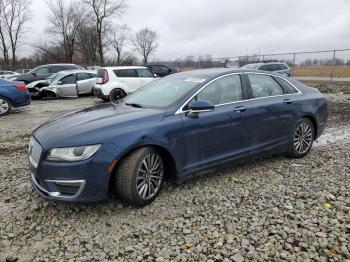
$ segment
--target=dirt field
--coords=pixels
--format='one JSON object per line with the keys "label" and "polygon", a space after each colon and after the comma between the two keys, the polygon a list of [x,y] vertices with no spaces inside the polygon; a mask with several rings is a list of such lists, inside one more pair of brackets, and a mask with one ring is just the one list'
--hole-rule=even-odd
{"label": "dirt field", "polygon": [[0,119],[0,261],[181,261],[349,261],[350,255],[350,94],[334,93],[330,87],[326,95],[329,107],[329,120],[325,132],[317,142],[309,155],[301,159],[289,159],[283,156],[276,156],[222,170],[180,185],[166,184],[157,200],[151,205],[141,209],[124,206],[114,196],[108,203],[96,205],[67,205],[45,201],[39,197],[29,183],[26,152],[32,129],[47,120],[70,111],[90,106],[101,102],[90,97],[49,101],[34,101],[28,110],[11,114]]}
{"label": "dirt field", "polygon": [[[331,66],[316,66],[312,67],[295,67],[294,70],[294,76],[299,77],[312,77],[310,76],[319,77],[329,77],[331,76],[332,68]],[[350,66],[335,66],[334,69],[333,77],[340,77],[338,78],[345,77],[350,77]]]}

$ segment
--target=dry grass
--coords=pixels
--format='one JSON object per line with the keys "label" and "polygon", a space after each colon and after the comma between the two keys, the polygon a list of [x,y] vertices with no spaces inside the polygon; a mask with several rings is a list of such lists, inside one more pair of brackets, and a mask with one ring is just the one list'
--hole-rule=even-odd
{"label": "dry grass", "polygon": [[[331,66],[314,66],[312,67],[295,67],[294,72],[295,76],[304,77],[312,76],[319,77],[329,77],[331,76],[332,68]],[[350,77],[350,66],[336,66],[334,69],[334,77]]]}

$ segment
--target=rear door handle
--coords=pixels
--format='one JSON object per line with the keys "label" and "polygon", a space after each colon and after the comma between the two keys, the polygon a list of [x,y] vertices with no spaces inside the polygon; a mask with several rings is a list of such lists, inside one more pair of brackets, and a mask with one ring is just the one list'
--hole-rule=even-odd
{"label": "rear door handle", "polygon": [[235,113],[236,112],[238,113],[246,111],[246,107],[242,106],[238,106],[233,109]]}
{"label": "rear door handle", "polygon": [[293,101],[290,99],[286,99],[282,101],[284,102],[282,103],[287,104],[291,104]]}

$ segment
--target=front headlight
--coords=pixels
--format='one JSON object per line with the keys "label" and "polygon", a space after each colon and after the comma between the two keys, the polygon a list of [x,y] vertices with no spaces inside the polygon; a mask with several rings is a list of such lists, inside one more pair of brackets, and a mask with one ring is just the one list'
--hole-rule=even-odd
{"label": "front headlight", "polygon": [[59,161],[72,162],[85,160],[89,158],[95,154],[101,146],[102,145],[98,144],[96,145],[82,146],[76,147],[56,148],[50,149],[47,155],[46,160],[51,161]]}

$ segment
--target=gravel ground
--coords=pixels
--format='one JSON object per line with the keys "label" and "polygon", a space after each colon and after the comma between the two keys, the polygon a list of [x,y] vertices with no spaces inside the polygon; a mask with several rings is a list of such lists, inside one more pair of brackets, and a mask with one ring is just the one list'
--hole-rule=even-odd
{"label": "gravel ground", "polygon": [[193,180],[180,185],[166,184],[157,200],[151,205],[141,209],[137,209],[122,205],[118,200],[114,199],[107,203],[96,205],[67,205],[44,201],[37,195],[29,184],[27,167],[26,152],[31,130],[44,121],[69,111],[95,104],[100,102],[89,97],[69,100],[43,101],[33,101],[29,110],[0,118],[0,261],[251,261],[350,261],[350,95],[329,93],[327,97],[329,102],[330,116],[327,129],[310,154],[302,159],[288,159],[282,156],[277,156],[218,171],[210,175]]}

